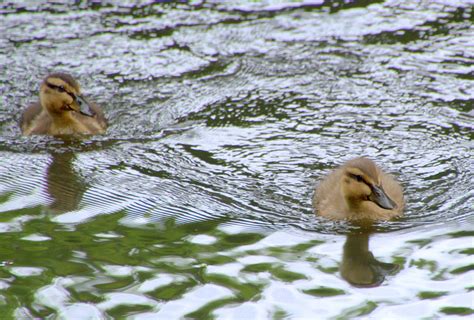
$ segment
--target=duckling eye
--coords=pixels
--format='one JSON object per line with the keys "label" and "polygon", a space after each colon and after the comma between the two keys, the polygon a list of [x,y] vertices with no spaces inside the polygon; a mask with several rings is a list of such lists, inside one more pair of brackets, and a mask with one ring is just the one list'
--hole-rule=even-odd
{"label": "duckling eye", "polygon": [[361,175],[354,174],[350,174],[350,177],[355,180],[359,182],[364,182],[364,181]]}
{"label": "duckling eye", "polygon": [[58,86],[50,83],[48,82],[46,82],[46,85],[51,89],[56,90],[62,93],[66,91],[63,85]]}

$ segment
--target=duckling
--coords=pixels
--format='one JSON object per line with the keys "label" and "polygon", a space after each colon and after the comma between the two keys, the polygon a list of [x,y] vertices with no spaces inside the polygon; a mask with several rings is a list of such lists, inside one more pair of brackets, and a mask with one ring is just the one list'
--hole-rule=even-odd
{"label": "duckling", "polygon": [[29,105],[23,114],[20,121],[20,125],[23,135],[46,135],[101,134],[106,132],[107,122],[101,109],[96,105],[86,100],[81,94],[80,84],[70,75],[63,73],[51,73],[41,83],[39,95],[40,101]]}
{"label": "duckling", "polygon": [[348,161],[340,167],[331,172],[319,185],[316,189],[313,199],[313,206],[315,213],[328,218],[338,220],[342,219],[371,221],[376,220],[387,220],[402,215],[404,204],[402,187],[395,180],[392,176],[384,172],[370,159],[364,157],[360,157]]}

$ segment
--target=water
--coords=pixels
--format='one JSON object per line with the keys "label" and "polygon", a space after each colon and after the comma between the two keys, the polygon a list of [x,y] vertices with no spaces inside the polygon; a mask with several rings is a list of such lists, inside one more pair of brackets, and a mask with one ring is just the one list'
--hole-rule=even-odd
{"label": "water", "polygon": [[[0,308],[7,317],[60,319],[87,318],[171,319],[176,318],[260,319],[303,318],[444,318],[473,315],[473,164],[474,38],[472,1],[309,2],[270,1],[154,3],[150,2],[66,3],[43,4],[33,1],[0,3],[0,243]],[[334,166],[360,154],[371,157],[403,183],[407,202],[406,216],[395,221],[379,223],[369,230],[314,217],[310,200],[318,179]],[[111,123],[107,134],[76,142],[47,137],[21,137],[17,123],[23,107],[37,98],[39,82],[49,71],[70,71],[80,82],[86,96],[102,105]]]}

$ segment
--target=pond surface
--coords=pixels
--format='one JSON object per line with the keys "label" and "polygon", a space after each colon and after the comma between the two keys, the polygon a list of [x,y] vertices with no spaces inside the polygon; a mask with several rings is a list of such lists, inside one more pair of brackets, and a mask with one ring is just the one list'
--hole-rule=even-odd
{"label": "pond surface", "polygon": [[[473,160],[474,38],[472,1],[291,1],[195,1],[183,3],[123,2],[1,2],[0,14],[0,310],[10,318],[170,319],[183,318],[215,319],[440,318],[472,315],[474,311],[474,199]],[[314,216],[310,202],[317,181],[334,166],[362,154],[374,159],[403,184],[407,203],[405,217],[363,230],[344,222],[336,223]],[[108,134],[77,141],[46,137],[22,137],[17,124],[23,107],[37,98],[40,79],[52,71],[68,71],[78,79],[86,96],[103,106],[110,123]]]}

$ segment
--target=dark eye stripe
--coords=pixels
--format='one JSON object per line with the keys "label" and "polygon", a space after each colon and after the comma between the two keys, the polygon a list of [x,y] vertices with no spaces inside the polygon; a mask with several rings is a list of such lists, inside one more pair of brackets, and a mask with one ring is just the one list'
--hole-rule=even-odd
{"label": "dark eye stripe", "polygon": [[370,186],[370,184],[360,175],[349,173],[348,172],[349,177],[357,181],[362,182]]}
{"label": "dark eye stripe", "polygon": [[76,99],[75,95],[71,93],[64,89],[64,87],[55,85],[48,82],[46,82],[46,85],[50,88],[57,91],[61,92],[65,92],[66,93],[70,96],[75,100]]}
{"label": "dark eye stripe", "polygon": [[50,83],[48,82],[46,82],[47,86],[52,89],[54,90],[61,91],[61,92],[64,91],[64,88],[61,87]]}

